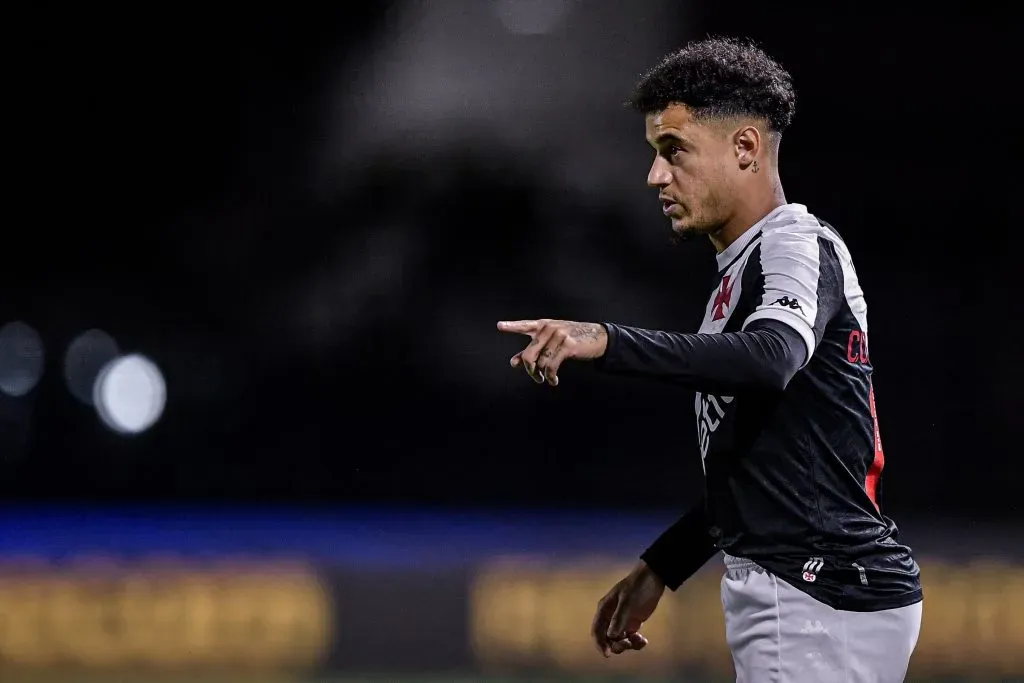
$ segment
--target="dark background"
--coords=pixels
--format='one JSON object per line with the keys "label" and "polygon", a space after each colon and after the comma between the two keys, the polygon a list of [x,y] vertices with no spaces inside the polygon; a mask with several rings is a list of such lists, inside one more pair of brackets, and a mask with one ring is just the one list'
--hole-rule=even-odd
{"label": "dark background", "polygon": [[[707,243],[673,247],[653,192],[643,187],[649,160],[640,118],[620,106],[636,76],[663,54],[707,33],[752,36],[794,74],[799,112],[783,144],[781,170],[787,196],[835,225],[849,243],[868,301],[876,389],[887,459],[886,500],[892,514],[1018,521],[1022,446],[1017,281],[1020,162],[1018,31],[1010,21],[978,14],[768,8],[732,3],[575,3],[549,34],[511,34],[479,3],[356,4],[344,9],[249,8],[233,14],[177,9],[54,12],[12,21],[6,95],[7,220],[0,321],[24,320],[43,335],[47,364],[42,382],[27,398],[0,397],[5,456],[0,467],[0,492],[21,501],[218,501],[682,508],[700,482],[690,395],[656,385],[597,377],[584,365],[568,369],[558,390],[537,387],[506,365],[520,342],[493,331],[498,319],[560,317],[694,330],[710,288],[714,254]],[[168,382],[168,409],[153,429],[128,439],[110,432],[65,387],[62,364],[68,343],[92,327],[157,361]]]}

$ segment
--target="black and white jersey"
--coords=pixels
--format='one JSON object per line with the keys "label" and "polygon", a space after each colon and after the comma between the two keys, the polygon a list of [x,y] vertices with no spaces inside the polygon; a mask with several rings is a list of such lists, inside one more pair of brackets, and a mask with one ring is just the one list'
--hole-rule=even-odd
{"label": "black and white jersey", "polygon": [[[717,256],[719,271],[698,335],[680,335],[609,325],[609,352],[602,366],[625,374],[664,375],[697,391],[694,403],[699,451],[705,473],[706,495],[696,518],[712,540],[712,547],[753,561],[827,604],[840,609],[873,610],[909,605],[921,599],[918,568],[909,549],[898,542],[896,525],[881,512],[880,483],[885,459],[876,415],[868,338],[867,305],[848,249],[836,231],[796,203],[776,208]],[[786,338],[792,341],[793,368],[781,383],[748,379],[778,365],[774,356],[785,356]],[[669,358],[690,355],[689,363],[673,366]]]}

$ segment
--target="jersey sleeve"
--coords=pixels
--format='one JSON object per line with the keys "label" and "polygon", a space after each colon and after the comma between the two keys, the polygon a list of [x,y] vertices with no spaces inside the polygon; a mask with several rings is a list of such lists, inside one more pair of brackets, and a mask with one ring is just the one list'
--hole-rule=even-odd
{"label": "jersey sleeve", "polygon": [[806,355],[801,367],[809,361],[822,337],[826,324],[834,316],[843,297],[843,280],[839,263],[832,244],[815,231],[778,230],[765,231],[758,249],[760,274],[752,294],[755,298],[754,309],[743,322],[742,330],[758,320],[774,320],[790,327],[799,334],[806,348]]}
{"label": "jersey sleeve", "polygon": [[706,499],[702,499],[660,536],[642,553],[641,558],[671,591],[675,591],[691,576],[719,551],[710,534],[710,526],[706,512]]}
{"label": "jersey sleeve", "polygon": [[608,342],[605,354],[594,362],[598,370],[617,375],[660,379],[701,392],[730,395],[748,388],[783,390],[804,361],[804,342],[792,328],[773,319],[753,323],[747,330],[727,333],[699,333],[693,334],[641,329],[604,322],[608,335]]}

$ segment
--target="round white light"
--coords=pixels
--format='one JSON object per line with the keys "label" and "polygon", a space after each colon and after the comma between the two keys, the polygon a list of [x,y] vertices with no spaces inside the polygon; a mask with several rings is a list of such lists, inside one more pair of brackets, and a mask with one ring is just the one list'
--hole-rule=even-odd
{"label": "round white light", "polygon": [[93,389],[93,401],[100,418],[107,427],[120,434],[137,434],[151,427],[161,417],[166,401],[166,385],[161,372],[153,362],[142,355],[134,354],[120,357],[107,364],[99,374]]}

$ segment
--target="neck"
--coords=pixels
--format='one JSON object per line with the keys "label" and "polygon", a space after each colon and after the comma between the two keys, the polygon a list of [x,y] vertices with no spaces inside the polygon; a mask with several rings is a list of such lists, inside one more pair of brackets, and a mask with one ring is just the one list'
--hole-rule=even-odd
{"label": "neck", "polygon": [[720,229],[709,236],[717,251],[721,253],[759,221],[775,209],[787,203],[779,177],[777,172],[772,172],[769,183],[762,186],[759,191],[741,193],[741,197],[732,216]]}

